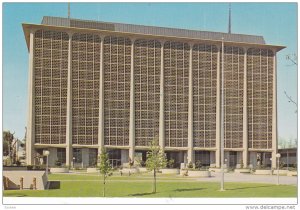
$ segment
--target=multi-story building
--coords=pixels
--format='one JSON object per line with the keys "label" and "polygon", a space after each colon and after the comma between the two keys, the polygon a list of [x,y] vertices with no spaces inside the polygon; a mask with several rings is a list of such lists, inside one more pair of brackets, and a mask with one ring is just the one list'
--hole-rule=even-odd
{"label": "multi-story building", "polygon": [[[277,137],[276,66],[276,54],[283,46],[268,45],[261,36],[198,31],[115,23],[100,22],[54,17],[44,17],[41,24],[22,24],[29,52],[29,103],[27,133],[27,164],[35,164],[35,157],[46,149],[50,151],[50,166],[58,159],[67,165],[72,165],[72,162],[86,166],[93,165],[99,152],[104,146],[109,152],[111,161],[116,165],[127,162],[137,156],[145,160],[149,142],[156,138],[169,159],[174,158],[177,164],[201,160],[202,164],[220,166],[221,108],[221,83],[222,57],[224,57],[224,139],[225,157],[229,166],[256,164],[258,156],[265,165],[276,166]],[[222,37],[224,41],[224,52],[222,52]]]}

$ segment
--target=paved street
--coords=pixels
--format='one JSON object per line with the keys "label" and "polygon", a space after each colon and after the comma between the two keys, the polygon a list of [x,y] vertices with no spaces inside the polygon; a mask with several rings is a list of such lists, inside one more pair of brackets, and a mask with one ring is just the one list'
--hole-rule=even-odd
{"label": "paved street", "polygon": [[[226,183],[227,182],[244,182],[259,183],[263,183],[276,184],[277,182],[277,175],[255,175],[249,174],[225,173],[224,177]],[[297,185],[297,177],[281,176],[279,176],[279,183],[282,184],[293,185]],[[209,181],[213,182],[220,181],[221,177],[221,173],[217,173],[213,172],[211,173],[212,177],[206,178],[200,178],[196,180],[203,181]]]}

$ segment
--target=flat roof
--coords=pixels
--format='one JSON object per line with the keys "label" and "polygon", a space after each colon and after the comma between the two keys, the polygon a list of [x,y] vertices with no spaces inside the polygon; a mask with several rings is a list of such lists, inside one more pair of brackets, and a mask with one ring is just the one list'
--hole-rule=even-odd
{"label": "flat roof", "polygon": [[46,25],[69,27],[84,28],[106,30],[124,32],[130,33],[147,34],[165,36],[171,36],[191,38],[205,39],[218,40],[222,40],[224,37],[224,41],[237,42],[252,43],[261,44],[265,44],[265,40],[262,36],[252,35],[238,34],[204,31],[191,30],[183,29],[162,27],[150,26],[138,25],[119,23],[106,22],[98,21],[84,20],[68,18],[56,17],[44,16],[41,24]]}
{"label": "flat roof", "polygon": [[243,47],[257,47],[271,49],[277,51],[286,48],[283,46],[265,44],[265,42],[262,36],[247,35],[239,34],[232,34],[217,32],[200,31],[181,29],[168,28],[149,26],[134,25],[130,24],[112,23],[105,22],[84,20],[72,19],[57,17],[51,17],[45,16],[42,21],[42,24],[34,24],[22,23],[28,50],[29,48],[29,39],[30,29],[43,29],[64,31],[71,32],[84,32],[88,31],[91,33],[101,33],[104,35],[118,35],[132,37],[136,36],[154,39],[172,39],[177,41],[192,42],[204,42],[212,44],[220,45],[224,37],[224,44]]}

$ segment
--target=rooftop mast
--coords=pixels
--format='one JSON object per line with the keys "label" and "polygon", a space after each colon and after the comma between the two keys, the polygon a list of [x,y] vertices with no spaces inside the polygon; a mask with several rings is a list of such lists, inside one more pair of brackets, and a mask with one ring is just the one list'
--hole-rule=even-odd
{"label": "rooftop mast", "polygon": [[68,3],[68,19],[70,19],[70,3]]}
{"label": "rooftop mast", "polygon": [[228,34],[231,34],[231,3],[229,3],[229,19],[228,30]]}

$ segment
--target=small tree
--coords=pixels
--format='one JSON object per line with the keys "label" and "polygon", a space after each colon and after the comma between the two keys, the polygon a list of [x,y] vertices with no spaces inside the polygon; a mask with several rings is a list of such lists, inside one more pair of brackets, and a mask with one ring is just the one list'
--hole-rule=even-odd
{"label": "small tree", "polygon": [[170,168],[174,168],[175,166],[175,160],[174,159],[170,159],[168,162],[168,167]]}
{"label": "small tree", "polygon": [[99,166],[100,172],[103,176],[103,197],[105,197],[105,186],[107,177],[111,176],[112,174],[112,168],[110,164],[108,154],[105,149],[102,149],[101,151],[100,158],[99,162],[100,162]]}
{"label": "small tree", "polygon": [[153,171],[153,193],[156,193],[156,174],[159,169],[166,167],[167,163],[167,161],[166,157],[164,153],[159,146],[157,140],[153,140],[150,144],[150,151],[147,152],[146,168],[150,171],[154,170]]}

